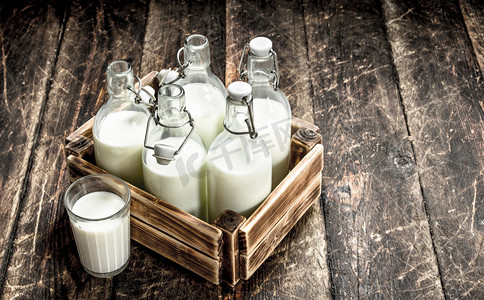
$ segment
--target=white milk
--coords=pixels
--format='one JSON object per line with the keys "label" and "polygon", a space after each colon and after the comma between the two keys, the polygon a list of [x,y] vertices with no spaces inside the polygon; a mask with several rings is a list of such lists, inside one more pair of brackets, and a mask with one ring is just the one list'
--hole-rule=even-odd
{"label": "white milk", "polygon": [[263,138],[266,145],[270,151],[272,156],[272,189],[274,189],[285,177],[288,173],[289,166],[290,146],[290,139],[291,125],[287,110],[284,107],[281,103],[267,98],[253,98],[255,126],[260,138]]}
{"label": "white milk", "polygon": [[244,136],[233,136],[224,131],[214,142],[208,154],[209,166],[208,176],[209,204],[209,219],[211,223],[224,209],[230,209],[243,215],[249,217],[252,213],[271,191],[271,175],[272,171],[270,153],[261,145],[259,139],[257,150],[253,152],[249,151],[248,142],[255,143]]}
{"label": "white milk", "polygon": [[185,91],[186,102],[186,106],[192,115],[195,121],[195,128],[200,135],[205,145],[207,150],[219,133],[223,131],[223,121],[225,114],[225,99],[222,93],[212,85],[200,83],[190,83],[182,87]]}
{"label": "white milk", "polygon": [[[71,223],[80,259],[84,267],[96,273],[110,273],[124,266],[128,260],[130,251],[130,227],[129,212],[124,215],[113,219],[92,222],[79,220]],[[76,202],[72,208],[73,213],[84,218],[97,219],[108,217],[122,209],[125,203],[122,198],[115,194],[109,192],[99,191],[87,194],[83,196]]]}
{"label": "white milk", "polygon": [[[175,160],[166,165],[162,165],[158,164],[155,157],[153,157],[154,151],[149,149],[145,150],[143,165],[144,181],[146,189],[151,193],[161,199],[201,219],[206,220],[207,212],[207,193],[206,164],[206,151],[202,145],[189,138],[179,154],[175,156]],[[170,137],[160,142],[178,148],[186,137]]]}
{"label": "white milk", "polygon": [[105,170],[143,189],[142,167],[141,152],[143,148],[146,127],[148,116],[142,112],[124,111],[120,111],[114,113],[108,114],[103,122],[99,133],[99,137],[94,134],[94,145],[96,164]]}

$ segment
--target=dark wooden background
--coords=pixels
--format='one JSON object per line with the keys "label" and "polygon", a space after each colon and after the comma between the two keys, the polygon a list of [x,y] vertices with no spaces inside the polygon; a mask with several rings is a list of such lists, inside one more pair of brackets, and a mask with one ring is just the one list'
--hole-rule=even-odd
{"label": "dark wooden background", "polygon": [[[16,1],[0,2],[0,142],[0,288],[3,298],[122,298],[215,299],[219,298],[338,299],[484,299],[484,14],[484,2],[476,0],[443,1],[423,0],[351,0],[249,2],[236,0],[208,2],[131,0],[127,1]],[[105,100],[105,69],[109,62],[118,59],[130,60],[139,75],[175,65],[176,53],[186,35],[203,33],[211,40],[212,70],[227,83],[234,79],[242,46],[254,36],[265,35],[272,39],[280,59],[281,87],[290,100],[294,115],[320,126],[325,150],[323,194],[250,280],[232,290],[223,286],[215,286],[133,241],[131,263],[122,274],[112,279],[98,279],[85,274],[80,263],[61,199],[68,184],[63,147],[64,137],[92,117]]]}

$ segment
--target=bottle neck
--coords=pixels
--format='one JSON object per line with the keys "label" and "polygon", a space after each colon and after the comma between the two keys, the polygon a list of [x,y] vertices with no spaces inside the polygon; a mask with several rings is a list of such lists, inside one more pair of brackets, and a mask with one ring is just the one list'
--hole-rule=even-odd
{"label": "bottle neck", "polygon": [[[247,132],[248,130],[247,120],[251,120],[248,107],[244,104],[236,104],[230,101],[227,101],[226,110],[225,121],[224,123],[226,128],[231,131],[238,132]],[[248,102],[250,108],[253,112],[253,105],[252,101]]]}
{"label": "bottle neck", "polygon": [[107,88],[110,95],[110,100],[115,101],[120,101],[124,100],[126,101],[133,100],[134,96],[132,92],[128,90],[128,87],[133,88],[134,84],[134,78],[133,71],[130,64],[124,61],[115,61],[110,64],[107,69]]}
{"label": "bottle neck", "polygon": [[172,126],[180,126],[187,122],[188,118],[188,115],[185,111],[186,102],[185,97],[185,93],[182,87],[178,85],[174,84],[168,84],[161,87],[158,92],[158,103],[157,116],[159,120],[163,125]]}
{"label": "bottle neck", "polygon": [[256,56],[249,52],[247,64],[247,77],[250,84],[259,84],[263,85],[265,84],[269,85],[274,80],[274,76],[275,66],[274,56],[271,54],[265,57],[260,57]]}
{"label": "bottle neck", "polygon": [[189,64],[187,69],[192,71],[197,70],[203,71],[210,68],[210,51],[208,39],[202,35],[191,35],[185,39],[184,45],[184,49],[185,61]]}

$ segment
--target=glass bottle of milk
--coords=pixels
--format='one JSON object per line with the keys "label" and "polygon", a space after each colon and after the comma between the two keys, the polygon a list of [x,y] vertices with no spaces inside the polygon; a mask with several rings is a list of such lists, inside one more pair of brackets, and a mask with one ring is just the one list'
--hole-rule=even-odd
{"label": "glass bottle of milk", "polygon": [[[289,171],[289,163],[291,132],[291,109],[288,101],[285,95],[278,87],[279,79],[279,75],[277,59],[277,54],[273,51],[271,40],[265,37],[258,37],[251,40],[249,44],[249,51],[247,59],[246,72],[242,73],[242,69],[243,55],[239,67],[239,71],[242,77],[246,75],[251,86],[253,99],[255,124],[257,131],[266,144],[272,155],[272,190],[282,181]],[[245,47],[243,54],[245,54]]]}
{"label": "glass bottle of milk", "polygon": [[138,187],[143,188],[142,166],[141,155],[146,127],[147,122],[150,112],[144,104],[135,104],[134,81],[134,77],[132,67],[128,62],[122,61],[115,61],[110,63],[107,69],[107,89],[110,96],[108,101],[102,106],[96,115],[93,127],[94,148],[96,163],[97,165],[110,173],[123,179]]}
{"label": "glass bottle of milk", "polygon": [[[196,128],[202,138],[207,150],[215,138],[223,129],[223,120],[225,112],[225,100],[226,94],[225,87],[219,78],[212,73],[210,66],[210,51],[208,38],[202,35],[196,34],[185,38],[184,45],[178,52],[178,62],[183,70],[182,77],[177,83],[185,89],[187,109],[192,112]],[[183,52],[184,58],[184,63],[181,62],[180,54]]]}
{"label": "glass bottle of milk", "polygon": [[249,217],[271,191],[272,161],[271,154],[262,139],[255,130],[253,110],[253,103],[251,93],[252,89],[248,83],[237,81],[228,86],[228,96],[226,100],[226,113],[224,122],[225,130],[219,134],[210,147],[208,154],[209,219],[211,223],[224,209],[230,209],[243,215]]}
{"label": "glass bottle of milk", "polygon": [[181,86],[173,84],[167,84],[160,87],[158,94],[158,104],[153,115],[148,122],[148,127],[145,142],[145,147],[142,154],[143,165],[144,183],[147,191],[168,203],[173,205],[203,220],[207,220],[207,189],[206,166],[206,150],[200,137],[194,129],[194,123],[189,111],[185,108],[185,92]]}

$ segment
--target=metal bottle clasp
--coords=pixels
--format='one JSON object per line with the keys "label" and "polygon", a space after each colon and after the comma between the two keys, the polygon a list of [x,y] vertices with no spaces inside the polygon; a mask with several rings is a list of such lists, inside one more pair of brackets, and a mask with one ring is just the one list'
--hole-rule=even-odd
{"label": "metal bottle clasp", "polygon": [[[162,123],[152,114],[149,118],[147,124],[144,142],[144,148],[150,149],[154,151],[153,155],[156,159],[158,164],[163,165],[167,165],[171,162],[175,160],[175,156],[178,155],[188,140],[188,139],[194,130],[194,121],[189,111],[185,108],[186,109],[182,110],[188,114],[188,121],[180,125],[175,126],[167,125]],[[148,135],[150,131],[149,127],[152,119],[153,119],[156,125],[162,126],[168,128],[179,128],[187,124],[189,124],[191,127],[190,131],[179,147],[178,149],[170,145],[158,143],[153,146],[147,145],[147,141]]]}
{"label": "metal bottle clasp", "polygon": [[134,100],[136,104],[141,104],[142,102],[142,98],[140,94],[142,90],[143,91],[150,97],[149,102],[147,105],[152,107],[153,106],[156,104],[156,99],[154,95],[153,95],[147,90],[142,86],[142,82],[139,76],[135,75],[136,80],[137,78],[138,84],[138,89],[136,90],[132,87],[131,86],[127,86],[127,89],[131,92],[135,94],[135,98]]}
{"label": "metal bottle clasp", "polygon": [[225,129],[230,133],[236,135],[240,135],[249,134],[250,138],[254,139],[258,137],[258,134],[255,128],[253,113],[253,111],[247,100],[247,96],[242,98],[244,104],[247,106],[249,114],[249,118],[245,119],[245,122],[247,126],[248,130],[247,132],[239,132],[230,130],[226,124],[225,118],[223,124]]}
{"label": "metal bottle clasp", "polygon": [[[274,90],[277,90],[279,85],[279,73],[278,62],[277,53],[272,49],[271,48],[270,52],[274,59],[273,58],[274,64],[272,71],[271,69],[272,78],[270,82],[271,85],[273,86]],[[242,51],[238,69],[239,75],[239,80],[243,80],[247,75],[247,63],[244,64],[244,58],[250,54],[247,51],[248,48],[250,52],[250,46],[247,42],[244,46]]]}

